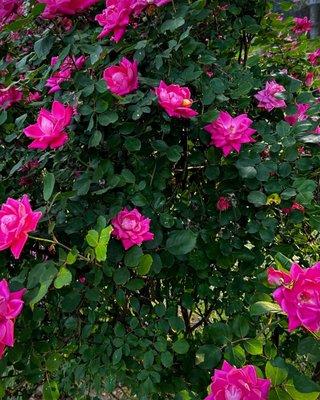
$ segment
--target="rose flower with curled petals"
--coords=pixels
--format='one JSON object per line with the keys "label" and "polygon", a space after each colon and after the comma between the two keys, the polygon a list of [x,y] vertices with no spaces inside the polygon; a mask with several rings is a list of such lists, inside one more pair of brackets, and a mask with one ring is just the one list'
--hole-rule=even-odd
{"label": "rose flower with curled petals", "polygon": [[276,108],[282,108],[286,107],[286,103],[282,97],[282,93],[285,92],[285,88],[274,80],[266,83],[265,88],[257,93],[254,97],[259,101],[258,106],[260,108],[266,109],[267,111],[271,111]]}
{"label": "rose flower with curled petals", "polygon": [[64,129],[70,125],[73,113],[73,107],[69,106],[65,106],[61,103],[57,101],[53,101],[51,112],[45,109],[41,109],[36,123],[25,128],[23,131],[26,136],[33,139],[33,141],[28,147],[32,149],[39,149],[44,150],[48,148],[55,149],[60,147],[67,142],[68,136]]}
{"label": "rose flower with curled petals", "polygon": [[117,214],[117,215],[112,221],[113,231],[112,233],[119,241],[120,239],[126,251],[134,245],[141,245],[144,241],[148,241],[154,239],[154,234],[150,232],[150,225],[151,219],[144,217],[136,208],[130,211],[126,208]]}
{"label": "rose flower with curled petals", "polygon": [[134,91],[138,88],[138,61],[132,61],[132,62],[125,58],[123,58],[118,65],[112,66],[106,68],[103,74],[103,79],[104,79],[109,90],[116,95],[121,96],[128,94]]}
{"label": "rose flower with curled petals", "polygon": [[24,195],[19,201],[8,197],[7,201],[1,206],[0,213],[0,251],[10,248],[13,255],[16,259],[18,259],[28,238],[28,233],[35,231],[38,223],[43,214],[39,211],[32,211],[29,199],[27,195]]}
{"label": "rose flower with curled petals", "polygon": [[189,88],[174,84],[167,85],[164,81],[161,81],[158,87],[155,88],[155,92],[157,96],[159,104],[167,113],[170,117],[181,118],[194,118],[199,113],[191,108],[193,103],[190,92]]}

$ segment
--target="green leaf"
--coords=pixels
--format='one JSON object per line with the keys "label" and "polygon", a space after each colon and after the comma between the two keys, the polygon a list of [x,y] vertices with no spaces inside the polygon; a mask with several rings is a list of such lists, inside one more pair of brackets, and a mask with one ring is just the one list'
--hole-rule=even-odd
{"label": "green leaf", "polygon": [[151,367],[153,365],[154,361],[154,355],[152,350],[150,350],[146,352],[143,357],[143,365],[145,369],[147,369]]}
{"label": "green leaf", "polygon": [[115,281],[116,285],[124,285],[130,278],[130,273],[128,269],[123,267],[116,270],[115,271],[113,275],[114,283]]}
{"label": "green leaf", "polygon": [[152,265],[153,261],[153,259],[151,255],[149,254],[144,254],[139,261],[139,263],[137,269],[137,273],[142,276],[148,274]]}
{"label": "green leaf", "polygon": [[53,381],[49,381],[51,382],[45,382],[43,386],[43,400],[58,400],[60,396],[59,390],[57,382]]}
{"label": "green leaf", "polygon": [[263,342],[261,339],[253,338],[255,339],[250,339],[244,342],[243,345],[245,349],[249,354],[254,355],[258,355],[263,354]]}
{"label": "green leaf", "polygon": [[172,346],[175,353],[176,352],[178,354],[186,354],[189,350],[190,346],[188,342],[184,339],[180,339],[176,341],[175,341]]}
{"label": "green leaf", "polygon": [[47,173],[44,178],[44,182],[43,195],[45,201],[48,201],[50,198],[53,192],[55,184],[55,177],[53,173]]}
{"label": "green leaf", "polygon": [[280,313],[281,311],[281,309],[279,305],[278,304],[264,301],[260,301],[255,303],[250,307],[250,314],[254,316],[265,315],[263,314],[274,313]]}
{"label": "green leaf", "polygon": [[96,248],[94,247],[98,246],[99,240],[99,234],[98,232],[94,230],[90,230],[86,236],[86,240],[87,242],[90,246]]}
{"label": "green leaf", "polygon": [[171,32],[172,32],[177,29],[183,25],[184,25],[185,21],[182,17],[179,17],[175,19],[170,19],[165,21],[161,26],[160,29],[161,32],[164,33],[169,30]]}
{"label": "green leaf", "polygon": [[44,36],[46,37],[42,38],[35,42],[34,47],[35,52],[38,58],[42,60],[46,59],[54,43],[54,37],[52,36]]}
{"label": "green leaf", "polygon": [[132,268],[137,267],[141,259],[143,254],[142,249],[138,246],[134,246],[126,252],[124,259],[124,262],[127,267]]}
{"label": "green leaf", "polygon": [[[266,365],[266,370],[265,368],[266,376],[266,377],[270,379],[273,385],[276,386],[282,384],[286,379],[288,375],[288,372],[284,365],[284,367],[282,367],[278,366],[274,361],[268,361]],[[277,364],[281,365],[278,363],[277,363]]]}
{"label": "green leaf", "polygon": [[166,352],[161,353],[161,361],[162,365],[166,368],[171,368],[173,364],[173,354],[168,351],[164,351]]}
{"label": "green leaf", "polygon": [[61,267],[56,278],[54,282],[54,285],[56,289],[60,289],[65,286],[69,285],[72,281],[72,275],[70,271],[65,267]]}
{"label": "green leaf", "polygon": [[118,115],[116,112],[112,111],[108,111],[104,113],[99,115],[98,120],[99,124],[103,126],[107,126],[114,123],[118,121]]}
{"label": "green leaf", "polygon": [[198,350],[195,357],[196,359],[195,364],[204,369],[206,369],[210,370],[216,366],[217,366],[220,361],[222,357],[222,355],[221,351],[218,346],[212,345],[202,345]]}
{"label": "green leaf", "polygon": [[166,242],[166,247],[169,252],[174,255],[182,255],[186,254],[190,252],[195,248],[197,239],[197,234],[189,230],[177,230],[170,232],[169,236]]}
{"label": "green leaf", "polygon": [[258,207],[265,205],[267,200],[267,196],[263,193],[259,191],[253,191],[249,193],[248,197],[248,201]]}

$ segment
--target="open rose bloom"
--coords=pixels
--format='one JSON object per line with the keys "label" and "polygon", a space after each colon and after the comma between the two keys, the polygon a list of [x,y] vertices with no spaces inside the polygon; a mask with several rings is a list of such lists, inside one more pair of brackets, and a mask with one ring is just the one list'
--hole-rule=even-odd
{"label": "open rose bloom", "polygon": [[161,81],[159,85],[155,90],[158,100],[159,105],[164,108],[167,113],[170,117],[181,118],[190,118],[194,117],[199,114],[194,110],[191,107],[193,103],[190,92],[189,88],[174,84],[167,85],[165,82]]}
{"label": "open rose bloom", "polygon": [[21,101],[23,97],[23,94],[21,90],[17,88],[13,86],[9,88],[0,88],[0,111],[1,109],[5,110],[9,108],[15,103]]}
{"label": "open rose bloom", "polygon": [[296,264],[292,264],[290,272],[286,272],[269,268],[268,271],[268,279],[269,283],[279,286],[273,293],[273,297],[280,306],[283,311],[287,314],[289,322],[288,329],[291,331],[301,326],[312,332],[320,332],[320,261],[311,267],[305,269]]}
{"label": "open rose bloom", "polygon": [[251,136],[257,131],[251,128],[253,121],[248,118],[247,114],[242,114],[234,118],[227,112],[220,112],[220,113],[217,119],[204,127],[204,128],[211,136],[211,145],[221,149],[225,157],[233,151],[239,152],[243,144],[256,141]]}
{"label": "open rose bloom", "polygon": [[288,115],[285,116],[284,120],[290,124],[290,125],[294,125],[298,122],[300,122],[305,120],[309,117],[308,116],[306,113],[309,108],[310,108],[310,104],[306,103],[299,103],[301,104],[297,104],[297,109],[296,113]]}
{"label": "open rose bloom", "polygon": [[144,241],[148,241],[154,239],[154,234],[150,232],[150,224],[151,220],[145,217],[136,209],[129,211],[125,208],[117,214],[117,215],[112,221],[113,231],[112,233],[119,241],[120,239],[126,251],[134,245],[141,245]]}
{"label": "open rose bloom", "polygon": [[4,279],[0,281],[0,358],[2,358],[4,354],[5,350],[7,346],[12,347],[14,346],[14,322],[21,312],[24,304],[22,298],[26,291],[26,288],[15,292],[10,292],[9,286],[7,281]]}
{"label": "open rose bloom", "polygon": [[226,361],[224,361],[221,370],[215,370],[210,388],[210,393],[205,400],[267,400],[269,393],[271,383],[269,379],[258,378],[254,365],[249,365],[239,369],[231,365]]}
{"label": "open rose bloom", "polygon": [[83,11],[99,1],[100,0],[38,0],[38,2],[47,5],[42,15],[43,18],[51,19],[59,15],[73,15]]}
{"label": "open rose bloom", "polygon": [[267,111],[271,111],[276,108],[286,108],[286,103],[282,97],[282,93],[285,92],[285,88],[274,80],[266,83],[265,89],[258,92],[254,97],[259,101],[258,106],[260,108],[266,109]]}
{"label": "open rose bloom", "polygon": [[134,91],[138,88],[138,65],[137,61],[130,62],[128,59],[124,58],[120,61],[119,65],[111,66],[105,69],[103,76],[109,90],[116,95],[121,96],[128,94]]}
{"label": "open rose bloom", "polygon": [[0,29],[5,25],[15,20],[15,19],[23,14],[23,0],[0,0]]}
{"label": "open rose bloom", "polygon": [[318,48],[318,49],[308,55],[308,60],[313,66],[317,66],[320,60],[320,48]]}
{"label": "open rose bloom", "polygon": [[32,212],[29,199],[27,195],[24,195],[21,200],[17,200],[10,198],[1,206],[0,213],[0,251],[10,248],[13,255],[17,260],[19,258],[28,238],[28,233],[35,231],[42,214],[40,211]]}
{"label": "open rose bloom", "polygon": [[45,109],[41,109],[36,124],[31,125],[24,129],[23,133],[34,141],[28,147],[32,149],[39,149],[44,150],[48,148],[55,149],[60,147],[67,142],[68,136],[64,129],[70,125],[73,113],[73,108],[70,106],[65,106],[61,103],[57,101],[53,101],[51,112]]}

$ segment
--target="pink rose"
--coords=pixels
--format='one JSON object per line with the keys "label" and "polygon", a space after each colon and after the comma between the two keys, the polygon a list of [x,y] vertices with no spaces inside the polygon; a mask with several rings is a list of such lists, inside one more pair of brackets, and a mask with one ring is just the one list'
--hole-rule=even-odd
{"label": "pink rose", "polygon": [[221,196],[218,200],[216,204],[216,206],[217,210],[221,212],[224,211],[228,210],[231,206],[231,204],[230,200],[226,197]]}
{"label": "pink rose", "polygon": [[242,114],[234,118],[227,112],[220,112],[218,118],[204,128],[211,136],[211,145],[222,149],[224,157],[228,155],[234,150],[239,153],[243,143],[247,143],[256,141],[251,136],[257,131],[251,128],[253,121],[247,117],[247,114]]}
{"label": "pink rose", "polygon": [[210,388],[210,393],[205,400],[267,400],[268,398],[271,382],[269,379],[258,378],[254,365],[249,365],[242,368],[235,368],[226,361],[224,361],[221,370],[215,370]]}
{"label": "pink rose", "polygon": [[35,102],[41,100],[41,93],[37,91],[35,92],[30,92],[26,100],[27,103],[30,103]]}
{"label": "pink rose", "polygon": [[4,279],[0,281],[0,358],[2,358],[4,353],[7,346],[13,347],[14,343],[14,320],[18,317],[22,310],[24,303],[22,298],[26,291],[26,288],[15,292],[10,292],[8,282]]}
{"label": "pink rose", "polygon": [[258,107],[266,109],[267,111],[271,111],[275,108],[282,108],[286,107],[286,104],[282,97],[282,93],[285,92],[285,88],[274,80],[266,83],[265,89],[261,90],[254,96],[259,102]]}
{"label": "pink rose", "polygon": [[73,15],[83,11],[99,1],[100,0],[38,0],[39,4],[40,3],[46,4],[46,7],[42,15],[43,18],[51,19],[59,15]]}
{"label": "pink rose", "polygon": [[316,134],[320,134],[320,126],[316,127],[316,128],[313,133]]}
{"label": "pink rose", "polygon": [[307,87],[311,87],[313,83],[314,79],[314,74],[312,72],[308,72],[306,75],[305,80],[305,84]]}
{"label": "pink rose", "polygon": [[280,306],[283,311],[287,314],[289,322],[288,329],[291,331],[301,326],[312,332],[320,332],[320,264],[319,262],[309,268],[303,269],[297,264],[292,264],[290,272],[278,271],[272,268],[268,268],[268,280],[270,284],[275,284],[280,287],[273,292],[273,297]]}
{"label": "pink rose", "polygon": [[292,31],[298,35],[311,31],[312,25],[311,19],[310,21],[307,17],[302,18],[293,18],[294,24]]}
{"label": "pink rose", "polygon": [[29,199],[27,195],[25,195],[19,200],[15,200],[9,197],[7,200],[1,207],[0,212],[0,251],[10,248],[13,255],[16,259],[18,259],[28,238],[28,233],[36,230],[37,225],[42,215],[42,212],[33,212],[31,208]]}
{"label": "pink rose", "polygon": [[9,88],[0,88],[0,109],[6,110],[6,109],[10,108],[13,104],[22,100],[23,96],[23,94],[21,90],[17,88],[13,86]]}
{"label": "pink rose", "polygon": [[298,122],[306,120],[308,118],[308,114],[307,116],[306,111],[310,108],[310,104],[306,103],[299,103],[301,104],[297,104],[297,109],[296,113],[288,115],[285,116],[285,121],[289,123],[291,126],[296,124]]}
{"label": "pink rose", "polygon": [[117,215],[112,221],[113,231],[112,233],[119,241],[120,239],[126,251],[130,248],[135,245],[141,245],[144,241],[148,241],[154,239],[154,234],[150,232],[150,224],[151,220],[148,218],[146,218],[136,209],[129,211],[125,208],[117,214]]}
{"label": "pink rose", "polygon": [[1,0],[0,3],[0,29],[5,25],[13,21],[18,17],[22,15],[23,11],[23,0]]}
{"label": "pink rose", "polygon": [[190,90],[186,87],[181,87],[180,85],[174,84],[167,85],[164,81],[161,81],[159,85],[155,90],[160,106],[165,109],[165,110],[170,117],[183,118],[192,118],[199,114],[191,108],[193,101],[191,98]]}
{"label": "pink rose", "polygon": [[320,57],[320,48],[318,48],[318,49],[308,55],[308,61],[314,66],[318,65],[318,64]]}
{"label": "pink rose", "polygon": [[36,124],[31,125],[24,129],[24,134],[34,140],[28,147],[32,149],[39,149],[44,150],[48,148],[55,149],[61,146],[67,142],[68,136],[64,129],[69,125],[70,125],[73,113],[73,108],[70,106],[65,106],[61,103],[57,101],[53,101],[51,112],[45,109],[41,108]]}
{"label": "pink rose", "polygon": [[103,74],[103,78],[105,81],[109,90],[113,93],[119,96],[125,95],[134,91],[138,88],[138,62],[136,61],[131,62],[127,59],[123,58],[119,65],[113,66],[106,68]]}
{"label": "pink rose", "polygon": [[129,24],[130,17],[133,11],[131,5],[132,0],[106,0],[106,9],[103,10],[102,13],[97,15],[95,19],[103,29],[97,38],[101,39],[113,32],[111,39],[116,42],[116,43],[120,41],[124,34],[128,24]]}

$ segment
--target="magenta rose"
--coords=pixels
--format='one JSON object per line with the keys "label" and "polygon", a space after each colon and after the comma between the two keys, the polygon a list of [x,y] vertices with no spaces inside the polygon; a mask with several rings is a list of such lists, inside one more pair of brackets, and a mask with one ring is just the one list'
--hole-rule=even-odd
{"label": "magenta rose", "polygon": [[28,233],[36,230],[37,225],[42,215],[40,211],[36,212],[32,211],[29,199],[27,195],[24,195],[21,200],[17,200],[10,198],[1,206],[0,213],[0,251],[10,248],[13,255],[16,259],[18,259],[28,238]]}
{"label": "magenta rose", "polygon": [[286,107],[286,103],[282,97],[282,93],[285,92],[285,88],[274,80],[266,83],[265,89],[258,92],[254,97],[259,101],[258,106],[259,108],[263,108],[270,111],[276,108],[282,108]]}
{"label": "magenta rose", "polygon": [[239,153],[243,143],[248,143],[256,141],[251,136],[257,131],[251,128],[253,121],[248,118],[247,114],[242,114],[234,118],[227,112],[220,112],[217,119],[204,127],[204,128],[211,136],[211,145],[221,149],[225,157],[235,150]]}
{"label": "magenta rose", "polygon": [[22,310],[24,303],[22,298],[26,291],[26,288],[15,292],[10,292],[9,286],[7,281],[4,279],[0,281],[0,358],[2,358],[4,354],[5,350],[7,346],[14,347],[14,320],[18,317]]}
{"label": "magenta rose", "polygon": [[292,264],[290,272],[280,271],[273,268],[268,268],[268,279],[269,283],[280,287],[273,292],[274,298],[281,308],[288,315],[289,324],[288,329],[291,331],[301,326],[312,332],[320,332],[320,261],[309,268],[303,269],[297,264]]}
{"label": "magenta rose", "polygon": [[305,120],[309,117],[308,116],[306,113],[309,108],[310,108],[310,104],[306,103],[299,103],[301,104],[297,104],[297,109],[296,113],[288,115],[285,116],[284,120],[290,124],[290,125],[294,125],[298,122],[300,122]]}
{"label": "magenta rose", "polygon": [[227,210],[231,207],[231,203],[229,199],[227,197],[221,196],[218,200],[216,204],[216,207],[218,211],[222,212]]}
{"label": "magenta rose", "polygon": [[304,33],[310,32],[312,27],[312,21],[307,18],[309,17],[299,18],[298,17],[293,19],[294,23],[292,30],[295,34],[300,35]]}
{"label": "magenta rose", "polygon": [[0,88],[0,109],[6,110],[6,109],[10,108],[13,104],[22,100],[23,96],[23,92],[19,89],[17,89],[17,88],[13,86],[9,88]]}
{"label": "magenta rose", "polygon": [[134,61],[130,62],[127,58],[123,58],[118,65],[112,66],[106,68],[103,74],[103,78],[105,81],[109,90],[116,95],[121,96],[128,94],[134,91],[138,88],[138,62]]}
{"label": "magenta rose", "polygon": [[38,2],[47,5],[42,15],[43,18],[51,19],[59,15],[73,15],[86,9],[90,7],[94,4],[100,0],[38,0]]}
{"label": "magenta rose", "polygon": [[167,85],[164,81],[161,81],[159,85],[155,90],[158,100],[160,106],[165,109],[165,110],[170,117],[181,118],[190,118],[194,117],[199,114],[194,110],[191,107],[193,103],[190,92],[189,88],[174,84]]}
{"label": "magenta rose", "polygon": [[249,365],[239,369],[231,365],[226,361],[224,361],[221,370],[215,370],[210,388],[210,393],[205,400],[267,400],[268,398],[271,382],[269,379],[258,378],[254,365]]}
{"label": "magenta rose", "polygon": [[124,210],[120,211],[117,215],[112,221],[113,231],[112,233],[119,241],[120,239],[126,251],[130,248],[135,245],[141,245],[144,241],[148,241],[154,239],[154,234],[150,232],[150,224],[151,220],[145,217],[136,209],[129,211],[125,208]]}
{"label": "magenta rose", "polygon": [[318,49],[308,55],[308,60],[313,66],[317,66],[319,62],[320,58],[320,48],[318,48]]}
{"label": "magenta rose", "polygon": [[32,149],[39,149],[44,150],[48,148],[55,149],[61,146],[67,142],[68,136],[64,129],[70,125],[73,113],[73,108],[70,106],[65,106],[61,103],[57,101],[53,101],[51,112],[45,109],[41,109],[36,123],[25,128],[23,131],[25,135],[33,139],[33,142],[28,147]]}

